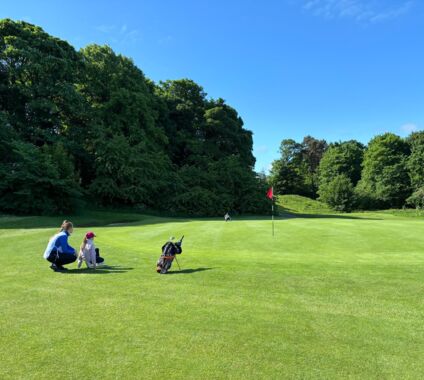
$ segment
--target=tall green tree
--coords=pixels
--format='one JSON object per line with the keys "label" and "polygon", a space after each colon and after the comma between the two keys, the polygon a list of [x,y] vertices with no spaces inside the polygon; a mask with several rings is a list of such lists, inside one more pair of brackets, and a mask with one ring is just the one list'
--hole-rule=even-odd
{"label": "tall green tree", "polygon": [[83,144],[86,151],[91,153],[93,160],[93,172],[84,184],[96,198],[105,204],[142,204],[148,206],[157,206],[158,198],[151,195],[166,188],[171,168],[170,161],[165,152],[168,140],[164,130],[156,123],[158,115],[153,85],[145,78],[143,73],[136,67],[130,59],[114,53],[111,48],[106,46],[91,45],[81,50],[86,68],[85,80],[79,86],[79,90],[84,96],[90,106],[91,116],[91,126]]}
{"label": "tall green tree", "polygon": [[343,174],[347,176],[355,187],[361,176],[362,164],[365,147],[360,143],[354,140],[344,142],[331,144],[324,154],[319,166],[319,182],[320,186],[333,180],[338,175]]}
{"label": "tall green tree", "polygon": [[357,187],[357,192],[363,208],[371,208],[400,207],[404,205],[406,198],[411,194],[411,185],[407,170],[407,160],[410,153],[410,148],[407,142],[395,134],[387,133],[373,138],[370,142],[364,156],[362,175]]}
{"label": "tall green tree", "polygon": [[48,35],[40,28],[25,22],[15,22],[8,19],[0,20],[0,108],[8,114],[10,124],[24,141],[40,146],[57,142],[61,134],[74,125],[83,123],[84,115],[84,102],[77,90],[75,84],[83,68],[81,56],[66,42]]}
{"label": "tall green tree", "polygon": [[179,80],[171,80],[160,82],[156,90],[158,97],[166,104],[168,112],[168,119],[165,127],[167,136],[171,142],[168,149],[172,162],[180,167],[187,164],[191,165],[198,159],[204,159],[202,150],[205,139],[203,128],[204,120],[205,104],[207,95],[201,86],[188,79],[181,79]]}
{"label": "tall green tree", "polygon": [[311,136],[305,136],[302,142],[302,155],[306,170],[304,174],[304,179],[305,187],[310,196],[314,198],[317,196],[318,186],[319,186],[318,175],[318,168],[321,160],[327,148],[327,142],[324,140],[319,140]]}
{"label": "tall green tree", "polygon": [[424,130],[419,132],[415,132],[410,135],[407,140],[409,144],[411,149],[411,153],[408,159],[407,165],[411,181],[411,184],[414,190],[424,187]]}
{"label": "tall green tree", "polygon": [[223,99],[213,100],[208,100],[202,87],[187,79],[168,81],[160,83],[156,93],[166,102],[169,112],[169,123],[166,129],[170,142],[169,150],[173,164],[176,168],[176,175],[179,179],[173,205],[175,209],[182,212],[186,210],[190,213],[212,215],[221,214],[227,211],[244,212],[258,212],[265,210],[263,183],[257,177],[253,170],[255,160],[252,154],[253,141],[251,132],[243,128],[243,122],[235,110],[225,103]]}
{"label": "tall green tree", "polygon": [[67,43],[48,35],[40,28],[24,22],[15,22],[7,19],[0,22],[0,172],[2,179],[0,187],[0,209],[8,212],[21,213],[53,213],[69,211],[74,208],[81,193],[74,167],[74,160],[63,143],[63,136],[72,126],[82,122],[84,111],[84,101],[76,89],[75,84],[82,68],[82,60],[78,53]]}
{"label": "tall green tree", "polygon": [[255,159],[252,154],[252,133],[244,128],[243,121],[236,110],[220,99],[209,99],[201,86],[188,79],[161,82],[158,86],[147,78],[131,59],[115,53],[109,46],[90,45],[78,52],[66,42],[47,34],[40,28],[29,23],[0,20],[0,176],[0,211],[27,213],[54,213],[70,210],[84,197],[91,202],[109,205],[142,205],[146,207],[199,215],[216,215],[227,211],[244,212],[261,212],[266,205],[264,194],[264,180],[259,178],[253,170]]}
{"label": "tall green tree", "polygon": [[339,211],[351,211],[355,205],[355,203],[353,187],[359,182],[361,174],[361,168],[364,152],[364,146],[356,141],[352,140],[350,141],[331,144],[324,154],[320,162],[319,169],[319,199]]}
{"label": "tall green tree", "polygon": [[277,193],[282,194],[295,194],[313,197],[315,198],[317,194],[318,184],[318,169],[320,161],[327,147],[326,140],[318,140],[310,136],[306,136],[300,144],[292,139],[286,139],[281,142],[280,149],[281,157],[272,164],[269,181],[274,187]]}
{"label": "tall green tree", "polygon": [[302,145],[291,139],[284,139],[280,145],[280,158],[272,163],[272,166],[270,171],[269,180],[270,184],[274,187],[274,191],[278,194],[294,194],[307,195],[304,184],[304,174],[306,170],[306,166],[303,161],[302,152]]}
{"label": "tall green tree", "polygon": [[253,140],[252,136],[252,132],[243,128],[243,121],[235,109],[226,104],[223,99],[207,101],[206,105],[206,109],[204,113],[204,122],[201,129],[204,139],[204,153],[213,159],[220,159],[234,155],[239,156],[241,164],[253,169],[255,163],[255,159],[252,153]]}

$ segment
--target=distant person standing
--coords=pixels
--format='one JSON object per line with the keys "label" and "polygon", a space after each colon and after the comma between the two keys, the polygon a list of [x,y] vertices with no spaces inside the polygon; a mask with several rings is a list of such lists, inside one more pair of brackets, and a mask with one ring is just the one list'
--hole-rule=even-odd
{"label": "distant person standing", "polygon": [[72,222],[65,220],[62,224],[59,232],[52,237],[49,242],[44,253],[44,258],[48,261],[52,263],[50,268],[55,271],[61,271],[68,270],[62,266],[76,261],[77,257],[75,249],[68,244],[68,238],[73,232],[73,226]]}
{"label": "distant person standing", "polygon": [[231,221],[231,217],[228,212],[227,212],[224,217],[225,222]]}

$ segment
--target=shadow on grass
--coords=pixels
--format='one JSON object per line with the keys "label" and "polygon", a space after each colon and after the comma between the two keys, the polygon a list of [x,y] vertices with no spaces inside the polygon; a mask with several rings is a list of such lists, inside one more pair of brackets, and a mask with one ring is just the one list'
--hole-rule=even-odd
{"label": "shadow on grass", "polygon": [[0,229],[28,229],[53,228],[58,230],[64,219],[72,221],[76,229],[91,227],[114,227],[137,226],[160,224],[171,222],[176,223],[180,222],[183,223],[191,220],[187,218],[167,218],[159,216],[153,216],[140,214],[130,215],[129,217],[118,213],[95,212],[84,215],[72,215],[52,217],[50,216],[17,216],[0,214]]}
{"label": "shadow on grass", "polygon": [[93,275],[100,274],[123,273],[125,273],[129,271],[135,269],[131,267],[115,266],[108,266],[104,265],[106,266],[101,266],[96,269],[85,268],[77,269],[69,269],[65,271],[59,272],[62,274],[95,274]]}
{"label": "shadow on grass", "polygon": [[[51,217],[45,216],[20,216],[4,215],[0,214],[0,229],[25,229],[54,228],[58,229],[64,218],[72,221],[77,229],[89,227],[121,227],[130,226],[135,227],[149,225],[168,223],[207,222],[211,221],[224,223],[223,217],[170,217],[156,216],[133,213],[125,213],[101,211],[88,211],[83,214]],[[331,213],[326,214],[322,213],[315,214],[306,212],[298,213],[291,210],[279,207],[279,212],[275,219],[279,220],[299,218],[318,219],[349,219],[362,220],[381,220],[380,218],[370,217],[359,215],[355,215]],[[268,221],[271,215],[234,215],[232,223],[240,221]]]}
{"label": "shadow on grass", "polygon": [[189,269],[185,269],[177,271],[171,271],[166,274],[189,274],[197,272],[200,272],[209,270],[213,270],[215,268],[205,267],[199,267],[201,268]]}

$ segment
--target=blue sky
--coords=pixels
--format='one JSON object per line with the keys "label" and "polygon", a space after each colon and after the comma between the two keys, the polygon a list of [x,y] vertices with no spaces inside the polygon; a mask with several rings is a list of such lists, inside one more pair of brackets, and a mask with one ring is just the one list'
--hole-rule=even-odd
{"label": "blue sky", "polygon": [[108,44],[116,51],[133,58],[136,64],[153,80],[191,78],[203,86],[210,96],[223,98],[238,110],[248,128],[254,132],[254,152],[257,159],[257,170],[266,169],[278,155],[279,142],[285,137],[300,140],[308,134],[331,141],[355,139],[365,142],[377,134],[389,131],[405,136],[411,131],[424,129],[424,0],[283,0],[243,1],[239,0],[97,1],[37,1],[3,0],[0,9],[0,18],[22,19],[41,26],[49,33],[66,40],[78,48],[91,43]]}

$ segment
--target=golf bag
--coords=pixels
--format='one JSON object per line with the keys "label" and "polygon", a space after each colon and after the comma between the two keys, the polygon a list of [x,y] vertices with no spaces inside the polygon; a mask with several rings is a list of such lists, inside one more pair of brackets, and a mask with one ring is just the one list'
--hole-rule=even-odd
{"label": "golf bag", "polygon": [[156,271],[161,274],[165,274],[169,271],[171,267],[176,254],[182,254],[182,242],[184,236],[178,242],[174,243],[173,241],[169,241],[164,245],[162,247],[162,253],[157,263]]}

